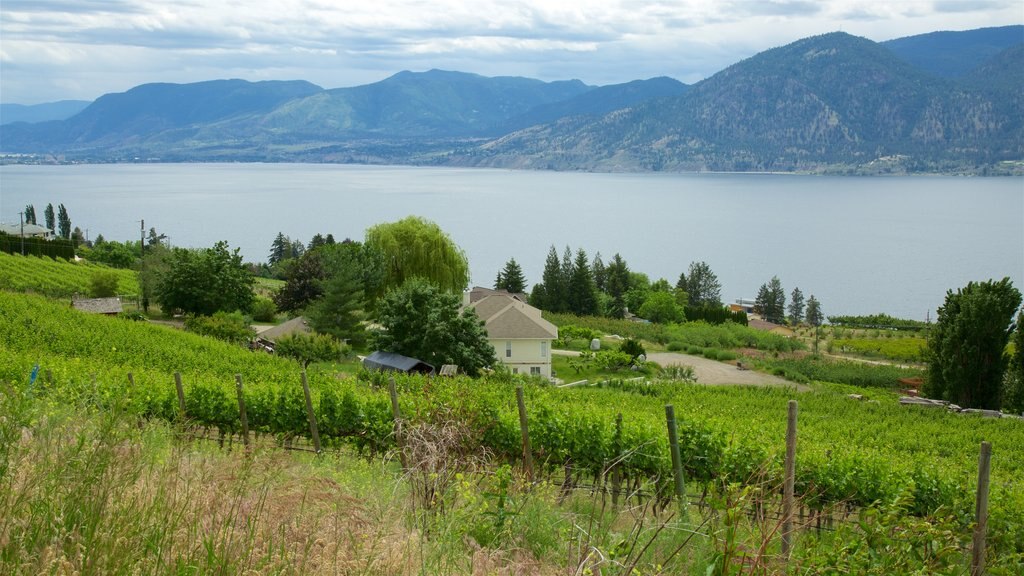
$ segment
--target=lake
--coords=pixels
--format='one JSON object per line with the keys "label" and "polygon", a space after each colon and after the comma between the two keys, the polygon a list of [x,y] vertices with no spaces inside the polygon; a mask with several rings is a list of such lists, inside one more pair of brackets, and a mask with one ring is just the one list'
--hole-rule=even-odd
{"label": "lake", "polygon": [[415,214],[437,222],[469,256],[473,284],[490,286],[508,258],[516,258],[530,282],[539,280],[549,246],[584,248],[591,257],[598,251],[606,262],[618,251],[633,270],[674,283],[692,260],[705,260],[721,280],[723,301],[754,297],[760,285],[777,274],[788,294],[795,287],[818,298],[826,315],[878,313],[923,320],[942,304],[946,291],[976,280],[1007,277],[1024,290],[1024,178],[891,177],[836,177],[757,174],[602,174],[438,168],[287,164],[124,164],[63,166],[0,166],[0,221],[16,223],[25,204],[34,204],[39,220],[47,203],[65,204],[73,225],[116,241],[138,238],[140,220],[166,234],[174,246],[206,247],[221,239],[240,249],[248,261],[265,261],[277,232],[308,242],[316,232],[361,240],[366,227]]}

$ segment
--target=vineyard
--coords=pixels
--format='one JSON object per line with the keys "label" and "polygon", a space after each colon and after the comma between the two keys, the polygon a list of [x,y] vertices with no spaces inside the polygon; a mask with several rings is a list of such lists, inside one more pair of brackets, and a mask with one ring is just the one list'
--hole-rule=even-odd
{"label": "vineyard", "polygon": [[0,252],[0,290],[9,290],[19,292],[33,292],[52,297],[69,297],[76,293],[83,295],[89,295],[91,279],[96,272],[107,271],[115,273],[118,278],[118,294],[135,295],[139,293],[138,277],[135,271],[110,268],[103,265],[33,256],[24,256]]}
{"label": "vineyard", "polygon": [[[534,459],[541,475],[560,481],[568,467],[577,482],[597,484],[613,461],[628,485],[649,485],[667,491],[671,470],[663,407],[673,403],[678,420],[680,445],[690,493],[699,496],[709,485],[734,483],[762,487],[781,486],[787,401],[800,402],[796,489],[805,507],[834,516],[844,510],[906,498],[909,515],[926,515],[941,510],[954,516],[967,535],[972,515],[978,444],[985,439],[994,445],[989,546],[991,565],[1011,569],[1024,561],[1024,422],[1013,419],[983,419],[898,406],[889,392],[858,390],[873,401],[857,401],[828,385],[807,393],[773,388],[710,387],[658,381],[579,389],[528,386],[525,392]],[[0,381],[32,394],[104,406],[116,403],[149,418],[178,421],[178,402],[172,374],[180,371],[184,382],[185,412],[190,423],[233,436],[241,430],[234,375],[241,373],[250,428],[263,436],[284,438],[309,435],[297,364],[166,328],[114,318],[89,317],[39,297],[0,293]],[[513,377],[497,374],[483,380],[397,377],[399,404],[410,424],[453,418],[474,432],[474,442],[500,462],[518,463],[522,453]],[[371,375],[339,380],[333,374],[317,372],[308,377],[320,435],[328,446],[346,444],[369,456],[395,448],[390,400],[382,378]],[[43,372],[30,387],[29,374],[37,363]]]}

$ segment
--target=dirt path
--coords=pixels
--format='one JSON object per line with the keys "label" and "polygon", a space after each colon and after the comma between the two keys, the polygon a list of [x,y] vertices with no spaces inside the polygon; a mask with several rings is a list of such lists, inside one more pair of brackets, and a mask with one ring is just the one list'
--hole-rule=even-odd
{"label": "dirt path", "polygon": [[[656,363],[664,367],[671,365],[688,365],[694,368],[698,383],[713,385],[729,385],[780,386],[795,387],[799,390],[804,391],[810,388],[775,376],[749,370],[739,370],[733,365],[708,359],[703,357],[670,352],[655,352],[647,355],[648,360]],[[552,350],[553,354],[571,356],[578,356],[579,352],[560,350]]]}

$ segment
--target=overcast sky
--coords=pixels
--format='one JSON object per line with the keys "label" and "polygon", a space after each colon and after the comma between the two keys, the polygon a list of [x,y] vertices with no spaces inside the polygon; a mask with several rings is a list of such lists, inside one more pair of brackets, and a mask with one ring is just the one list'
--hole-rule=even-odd
{"label": "overcast sky", "polygon": [[223,78],[307,80],[329,89],[375,82],[401,70],[449,69],[488,75],[517,75],[549,80],[577,78],[589,84],[601,85],[665,75],[691,84],[760,51],[805,37],[839,30],[879,41],[939,30],[959,30],[1024,23],[1024,0],[684,0],[678,1],[598,0],[569,1],[553,0],[433,0],[1,0],[0,5],[0,102],[30,104],[66,99],[88,100],[150,82],[190,82]]}

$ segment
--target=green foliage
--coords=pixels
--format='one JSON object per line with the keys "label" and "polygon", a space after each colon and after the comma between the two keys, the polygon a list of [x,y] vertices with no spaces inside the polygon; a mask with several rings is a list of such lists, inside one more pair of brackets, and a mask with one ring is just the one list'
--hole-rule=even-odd
{"label": "green foliage", "polygon": [[301,310],[320,297],[323,293],[322,282],[327,276],[320,250],[313,250],[304,254],[298,259],[288,260],[289,264],[285,266],[285,284],[274,296],[274,302],[281,311],[286,312]]}
{"label": "green foliage", "polygon": [[334,337],[326,334],[304,334],[299,333],[285,336],[276,341],[274,347],[275,354],[296,360],[305,367],[314,362],[336,362],[342,360],[347,354],[349,349]]}
{"label": "green foliage", "polygon": [[215,338],[236,344],[246,344],[255,336],[255,332],[250,325],[248,319],[239,312],[227,312],[219,311],[210,316],[188,316],[184,323],[186,330],[198,334]]}
{"label": "green foliage", "polygon": [[19,255],[32,256],[58,258],[68,260],[73,259],[75,254],[75,244],[69,240],[59,238],[51,240],[31,237],[25,238],[0,232],[0,253]]}
{"label": "green foliage", "polygon": [[695,308],[710,307],[721,307],[721,285],[717,277],[706,262],[690,262],[688,273],[680,275],[676,287],[686,292],[688,296],[688,305]]}
{"label": "green foliage", "polygon": [[640,308],[638,312],[639,316],[652,322],[661,324],[668,323],[677,323],[685,320],[684,308],[678,304],[671,293],[656,291],[650,293],[646,300]]}
{"label": "green foliage", "polygon": [[90,284],[89,295],[94,298],[112,297],[118,294],[119,275],[112,270],[98,270],[92,273],[90,280]]}
{"label": "green foliage", "polygon": [[842,339],[837,338],[832,341],[833,349],[838,352],[851,353],[863,356],[883,358],[892,360],[912,362],[923,361],[927,342],[926,338],[909,337],[907,338],[888,338],[884,339],[872,338]]}
{"label": "green foliage", "polygon": [[573,341],[582,340],[588,347],[591,340],[600,336],[599,332],[593,329],[568,324],[558,327],[558,339],[554,341],[553,345],[558,348],[568,348],[572,346]]}
{"label": "green foliage", "polygon": [[495,290],[505,290],[514,294],[525,293],[526,289],[526,280],[521,268],[514,258],[511,258],[505,265],[502,271],[499,272],[494,286]]}
{"label": "green foliage", "polygon": [[598,304],[597,289],[586,253],[581,247],[577,252],[568,277],[568,288],[567,297],[568,311],[580,315],[596,315],[598,311]]}
{"label": "green foliage", "polygon": [[831,325],[852,328],[860,328],[908,330],[914,331],[926,329],[929,324],[919,321],[906,319],[896,318],[883,313],[860,316],[829,316],[828,320]]}
{"label": "green foliage", "polygon": [[383,329],[372,333],[371,344],[374,348],[416,358],[435,366],[454,364],[469,375],[477,375],[483,368],[497,364],[493,345],[489,342],[482,322],[470,308],[460,312],[461,302],[459,296],[443,291],[428,281],[414,278],[389,293],[378,303],[377,320]]}
{"label": "green foliage", "polygon": [[1014,350],[1005,375],[1003,397],[1003,408],[1011,412],[1024,415],[1024,310],[1016,318],[1016,328],[1011,339],[1012,346]]}
{"label": "green foliage", "polygon": [[360,346],[365,342],[366,334],[362,322],[366,316],[365,277],[366,271],[374,269],[371,265],[364,265],[367,254],[358,244],[337,244],[319,249],[314,254],[321,253],[324,261],[324,272],[326,279],[321,283],[323,294],[319,299],[314,300],[307,306],[306,313],[312,327],[318,332],[331,335],[354,346]]}
{"label": "green foliage", "polygon": [[766,371],[800,383],[808,383],[814,381],[846,384],[866,388],[879,388],[892,389],[899,385],[899,379],[923,376],[923,370],[911,368],[905,368],[889,365],[837,360],[820,357],[807,356],[799,359],[769,358],[761,358],[753,360],[756,366]]}
{"label": "green foliage", "polygon": [[628,354],[632,361],[635,361],[639,356],[647,354],[643,346],[639,341],[629,338],[628,338],[621,343],[619,350],[623,353]]}
{"label": "green foliage", "polygon": [[276,319],[277,308],[273,301],[269,299],[261,297],[256,297],[251,307],[251,314],[254,321],[261,322],[272,322]]}
{"label": "green foliage", "polygon": [[999,409],[1005,368],[1007,364],[1005,349],[1014,329],[1013,318],[1021,302],[1021,295],[1007,277],[1000,281],[972,282],[955,292],[948,291],[944,304],[938,309],[936,323],[929,333],[927,357],[929,368],[923,392],[931,397],[948,400],[963,407],[991,409]]}
{"label": "green foliage", "polygon": [[102,263],[117,268],[129,269],[136,264],[140,257],[138,242],[97,241],[90,249],[83,250],[82,256],[87,260]]}
{"label": "green foliage", "polygon": [[161,275],[156,290],[156,296],[165,311],[176,310],[199,315],[209,315],[219,311],[248,311],[254,298],[253,289],[254,280],[242,263],[242,259],[237,248],[232,252],[225,241],[220,241],[211,248],[194,250],[177,248],[170,253],[167,264],[167,270]]}
{"label": "green foliage", "polygon": [[786,311],[785,300],[785,293],[778,277],[774,276],[769,282],[761,286],[755,299],[754,312],[761,315],[766,321],[778,324],[784,324]]}
{"label": "green foliage", "polygon": [[56,230],[59,237],[70,240],[72,227],[70,218],[66,209],[63,204],[60,204],[58,209],[57,218],[57,226]]}
{"label": "green foliage", "polygon": [[788,308],[789,322],[794,325],[800,324],[804,320],[805,304],[804,297],[802,291],[797,287],[791,292],[790,303]]}
{"label": "green foliage", "polygon": [[139,294],[138,274],[128,270],[113,270],[105,266],[84,262],[77,262],[43,257],[12,255],[0,252],[0,289],[18,292],[32,292],[54,297],[67,297],[76,294],[90,294],[93,276],[98,273],[110,272],[116,275],[118,290],[123,294]]}
{"label": "green foliage", "polygon": [[732,322],[739,325],[748,326],[748,321],[747,314],[742,311],[733,311],[725,307],[720,306],[716,307],[686,307],[684,311],[687,321],[693,322],[698,321],[703,321],[710,324],[721,324],[727,322]]}
{"label": "green foliage", "polygon": [[459,293],[468,286],[469,276],[468,261],[465,254],[438,225],[420,217],[410,216],[397,222],[376,225],[366,230],[365,244],[372,250],[380,254],[384,263],[384,274],[379,293],[399,288],[410,278],[426,279],[443,290],[453,293]]}

